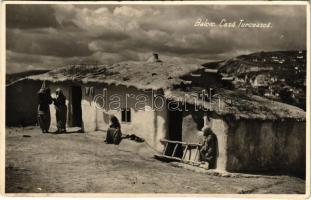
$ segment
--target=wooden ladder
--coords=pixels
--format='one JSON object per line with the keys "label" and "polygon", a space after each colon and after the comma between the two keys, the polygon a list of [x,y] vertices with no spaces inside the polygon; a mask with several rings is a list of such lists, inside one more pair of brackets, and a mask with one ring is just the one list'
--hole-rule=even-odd
{"label": "wooden ladder", "polygon": [[[162,153],[163,154],[159,154],[155,155],[156,158],[161,159],[167,159],[172,161],[177,161],[194,165],[198,165],[201,164],[198,160],[199,151],[202,144],[196,143],[189,143],[178,141],[176,141],[163,139],[159,141],[163,144],[164,144],[164,149]],[[191,153],[191,149],[192,149],[195,148],[195,155],[193,159],[189,158],[189,159],[186,158],[187,152],[190,151],[189,153]],[[179,146],[183,149],[181,157],[178,157],[176,154]],[[168,149],[169,146],[174,146],[173,151],[169,152]]]}

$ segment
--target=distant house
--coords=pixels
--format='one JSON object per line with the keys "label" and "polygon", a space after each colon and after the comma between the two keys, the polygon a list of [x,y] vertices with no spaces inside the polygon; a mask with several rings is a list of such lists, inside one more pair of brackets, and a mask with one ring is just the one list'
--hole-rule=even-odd
{"label": "distant house", "polygon": [[273,62],[280,63],[281,64],[285,62],[285,60],[283,59],[272,59]]}
{"label": "distant house", "polygon": [[255,76],[250,82],[253,87],[259,87],[268,86],[268,79],[267,75],[263,74],[258,74],[260,75]]}
{"label": "distant house", "polygon": [[273,83],[278,81],[278,80],[277,76],[272,76],[270,79],[271,82]]}
{"label": "distant house", "polygon": [[251,72],[255,72],[260,71],[260,68],[257,66],[253,66],[249,68],[250,73]]}
{"label": "distant house", "polygon": [[[67,99],[68,111],[68,126],[79,126],[87,133],[96,130],[103,131],[107,130],[109,122],[109,115],[114,114],[120,120],[123,133],[135,134],[145,139],[145,141],[160,152],[164,149],[159,139],[167,139],[188,142],[202,142],[202,128],[209,125],[215,133],[218,140],[218,150],[217,169],[235,172],[252,172],[278,170],[288,173],[294,173],[303,174],[305,170],[305,112],[299,108],[285,104],[268,100],[262,97],[254,96],[248,96],[239,92],[227,89],[226,85],[217,70],[210,70],[200,66],[163,62],[158,62],[158,57],[148,62],[122,62],[108,66],[104,65],[73,65],[51,71],[41,75],[30,76],[6,87],[6,125],[18,125],[22,118],[24,125],[36,123],[36,94],[43,82],[54,92],[57,88],[62,88]],[[52,126],[55,126],[54,106],[51,105]],[[96,97],[106,96],[105,98],[95,102]],[[119,108],[111,109],[110,104]],[[202,91],[206,91],[206,95],[201,95]],[[100,104],[104,109],[99,109]],[[120,103],[116,103],[119,97]],[[195,155],[189,155],[192,159]]]}

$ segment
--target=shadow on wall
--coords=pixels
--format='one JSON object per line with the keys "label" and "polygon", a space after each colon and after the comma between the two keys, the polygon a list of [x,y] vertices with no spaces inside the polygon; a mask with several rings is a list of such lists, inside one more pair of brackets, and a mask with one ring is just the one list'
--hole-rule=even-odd
{"label": "shadow on wall", "polygon": [[228,157],[227,170],[233,172],[242,172],[258,174],[278,175],[282,174],[293,175],[303,178],[305,177],[305,130],[305,123],[292,120],[282,121],[270,121],[248,120],[240,120],[234,127],[230,127],[228,135],[227,146],[227,153]]}
{"label": "shadow on wall", "polygon": [[158,129],[158,124],[157,111],[154,111],[154,117],[153,124],[154,128],[153,141],[156,141],[157,137]]}
{"label": "shadow on wall", "polygon": [[217,162],[219,155],[219,150],[218,139],[216,134],[214,134],[215,144],[215,149],[216,153],[214,154],[216,154],[214,163],[213,163],[209,166],[211,170],[212,169],[216,169],[217,167]]}
{"label": "shadow on wall", "polygon": [[202,143],[203,141],[203,134],[201,131],[205,124],[204,119],[204,112],[200,111],[194,111],[192,108],[191,111],[183,112],[182,127],[182,138],[184,142],[197,143]]}
{"label": "shadow on wall", "polygon": [[197,130],[200,131],[201,131],[204,126],[204,115],[202,114],[203,115],[199,115],[197,114],[193,113],[191,114],[193,119],[196,124]]}
{"label": "shadow on wall", "polygon": [[22,80],[6,87],[6,126],[26,126],[33,125],[37,124],[37,93],[41,87],[41,81]]}

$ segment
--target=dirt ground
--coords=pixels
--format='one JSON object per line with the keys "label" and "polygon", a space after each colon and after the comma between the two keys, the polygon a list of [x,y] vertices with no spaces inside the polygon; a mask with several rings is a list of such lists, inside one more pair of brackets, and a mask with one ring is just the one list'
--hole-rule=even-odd
{"label": "dirt ground", "polygon": [[122,140],[120,146],[104,144],[104,133],[100,132],[86,133],[46,134],[41,134],[37,127],[28,127],[24,128],[6,128],[6,181],[5,185],[6,193],[73,193],[95,193],[209,193],[268,193],[279,194],[283,193],[300,194],[305,192],[305,181],[301,178],[285,176],[225,177],[196,172],[191,170],[172,166],[172,164],[162,162],[153,158],[155,151],[145,143],[139,143],[126,139]]}

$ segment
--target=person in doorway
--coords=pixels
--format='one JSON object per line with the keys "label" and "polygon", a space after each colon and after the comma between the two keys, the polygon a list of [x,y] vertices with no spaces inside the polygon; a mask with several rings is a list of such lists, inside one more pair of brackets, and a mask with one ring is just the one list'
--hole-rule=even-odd
{"label": "person in doorway", "polygon": [[117,117],[113,115],[111,115],[110,119],[110,123],[109,128],[108,128],[105,142],[108,144],[113,144],[111,143],[118,144],[119,144],[121,140],[122,133],[121,132],[121,126],[119,121]]}
{"label": "person in doorway", "polygon": [[216,168],[217,149],[217,138],[215,134],[212,130],[212,129],[208,127],[203,130],[204,140],[202,147],[200,150],[200,160],[208,163],[208,167],[209,169],[213,169]]}
{"label": "person in doorway", "polygon": [[53,100],[55,107],[56,113],[57,131],[55,132],[60,133],[65,133],[66,131],[67,112],[66,99],[66,98],[64,95],[62,90],[61,89],[57,89],[56,92],[56,98],[53,99]]}
{"label": "person in doorway", "polygon": [[49,88],[41,88],[38,92],[38,123],[42,131],[42,133],[47,133],[49,132],[50,122],[51,122],[50,111],[49,105],[52,103],[51,92]]}

